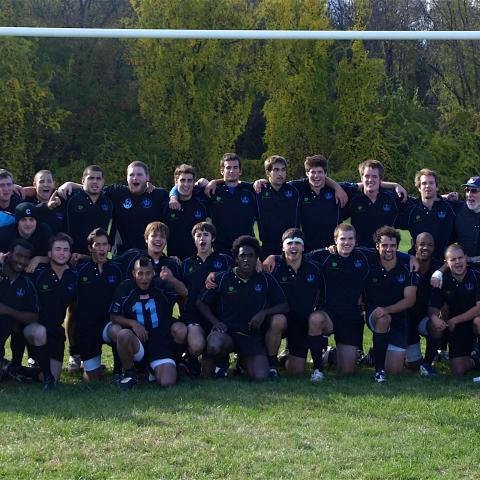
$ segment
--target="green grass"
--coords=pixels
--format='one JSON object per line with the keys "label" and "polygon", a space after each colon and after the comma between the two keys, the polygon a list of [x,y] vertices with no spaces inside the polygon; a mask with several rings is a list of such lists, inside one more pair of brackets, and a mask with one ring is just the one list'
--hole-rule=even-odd
{"label": "green grass", "polygon": [[140,384],[137,389],[129,392],[120,391],[106,380],[96,385],[83,384],[77,376],[64,374],[63,382],[54,393],[43,393],[39,384],[23,386],[12,381],[0,383],[0,478],[186,478],[191,479],[306,478],[478,478],[479,391],[469,377],[458,379],[444,373],[431,380],[409,373],[390,379],[386,386],[373,383],[371,368],[362,367],[354,377],[340,377],[328,370],[326,382],[311,386],[307,375],[295,378],[285,376],[278,382],[251,383],[241,379],[223,381],[203,380],[182,383],[166,391],[149,384]]}

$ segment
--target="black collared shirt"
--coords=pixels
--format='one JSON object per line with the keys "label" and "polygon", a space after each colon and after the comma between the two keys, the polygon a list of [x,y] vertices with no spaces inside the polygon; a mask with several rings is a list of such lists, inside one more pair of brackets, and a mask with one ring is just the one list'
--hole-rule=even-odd
{"label": "black collared shirt", "polygon": [[156,331],[168,336],[170,335],[170,329],[172,322],[172,316],[173,306],[177,299],[177,296],[169,284],[156,277],[153,281],[149,289],[145,291],[139,289],[133,280],[125,280],[118,286],[115,292],[113,301],[110,309],[110,313],[128,318],[136,321],[144,326],[148,332]]}
{"label": "black collared shirt", "polygon": [[126,185],[118,184],[114,184],[105,188],[105,193],[111,200],[113,204],[113,214],[114,224],[119,233],[122,240],[122,244],[119,250],[123,252],[131,248],[141,248],[145,245],[144,234],[145,229],[148,224],[154,221],[163,221],[163,210],[165,205],[168,201],[168,193],[163,188],[156,188],[151,193],[145,192],[138,195],[132,194]]}
{"label": "black collared shirt", "polygon": [[122,282],[123,278],[122,272],[119,265],[111,260],[103,264],[101,273],[97,264],[91,260],[87,260],[80,263],[75,269],[78,276],[78,285],[77,296],[74,310],[74,314],[76,325],[99,324],[106,323],[109,318],[109,311],[113,298],[114,293],[118,285]]}
{"label": "black collared shirt", "polygon": [[324,186],[317,195],[311,188],[308,179],[301,179],[288,182],[292,185],[299,191],[300,199],[300,218],[302,229],[305,235],[305,252],[326,247],[333,244],[333,234],[335,227],[342,221],[342,213],[340,205],[336,203],[334,189]]}
{"label": "black collared shirt", "polygon": [[83,189],[74,191],[66,202],[66,213],[67,233],[72,237],[74,242],[73,251],[84,254],[89,254],[87,239],[88,234],[94,229],[98,227],[102,228],[108,231],[112,219],[113,205],[110,199],[102,193],[94,204],[88,194]]}
{"label": "black collared shirt", "polygon": [[231,250],[232,244],[235,239],[242,235],[254,235],[254,225],[257,215],[257,210],[256,197],[251,183],[241,182],[235,187],[229,187],[225,184],[217,185],[215,193],[211,197],[209,203],[211,219],[217,230],[217,235],[214,246],[216,250],[226,252]]}
{"label": "black collared shirt", "polygon": [[211,306],[216,305],[219,320],[227,325],[230,332],[246,334],[250,334],[249,323],[255,314],[264,309],[287,302],[284,293],[275,278],[266,272],[256,272],[246,281],[237,276],[233,270],[216,273],[215,278],[216,288],[209,290],[204,289],[200,296],[201,300]]}
{"label": "black collared shirt", "polygon": [[260,239],[264,248],[268,247],[269,251],[275,251],[279,255],[282,250],[282,234],[289,228],[300,226],[299,210],[300,200],[299,192],[293,185],[286,183],[277,191],[269,183],[263,187],[260,193],[256,194],[258,209],[258,226]]}
{"label": "black collared shirt", "polygon": [[448,305],[450,318],[464,313],[468,310],[476,305],[480,300],[480,272],[467,267],[467,272],[462,281],[456,280],[450,272],[443,275],[442,289],[434,288],[432,294],[430,301],[430,306],[440,310],[444,304]]}
{"label": "black collared shirt", "polygon": [[37,206],[37,210],[38,220],[47,224],[51,229],[53,234],[57,234],[59,232],[66,232],[66,220],[65,205],[64,201],[60,206],[53,209],[48,209],[47,204],[39,201],[36,195],[30,197],[26,197],[25,201],[33,203]]}
{"label": "black collared shirt", "polygon": [[463,201],[463,203],[457,212],[455,220],[455,240],[464,247],[467,256],[472,257],[480,255],[480,212],[476,213],[469,209]]}
{"label": "black collared shirt", "polygon": [[37,290],[40,308],[39,317],[39,322],[48,328],[57,327],[63,324],[66,313],[67,307],[72,304],[76,296],[78,277],[76,272],[70,268],[64,271],[60,279],[48,264],[41,264],[33,274],[33,282]]}
{"label": "black collared shirt", "polygon": [[[52,231],[48,225],[42,222],[37,222],[37,226],[35,230],[29,238],[25,239],[27,241],[32,245],[34,249],[31,256],[47,256],[49,240],[52,235]],[[8,252],[11,243],[18,238],[24,238],[19,235],[17,222],[0,228],[0,252]]]}

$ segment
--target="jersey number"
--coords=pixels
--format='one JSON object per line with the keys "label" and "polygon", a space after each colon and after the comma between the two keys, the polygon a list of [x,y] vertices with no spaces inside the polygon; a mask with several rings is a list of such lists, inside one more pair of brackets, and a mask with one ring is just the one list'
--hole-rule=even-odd
{"label": "jersey number", "polygon": [[159,322],[156,310],[156,305],[154,299],[150,299],[144,304],[140,303],[142,302],[137,302],[133,305],[132,310],[136,313],[137,321],[143,325],[145,325],[143,307],[150,312],[150,316],[152,325],[152,328],[158,328]]}

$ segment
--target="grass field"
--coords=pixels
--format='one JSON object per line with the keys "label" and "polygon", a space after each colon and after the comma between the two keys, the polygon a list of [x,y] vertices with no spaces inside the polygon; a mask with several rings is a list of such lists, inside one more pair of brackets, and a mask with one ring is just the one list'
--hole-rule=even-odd
{"label": "grass field", "polygon": [[[451,377],[444,364],[437,378],[423,378],[410,372],[392,379],[385,385],[377,385],[372,381],[373,370],[362,366],[354,377],[340,377],[329,370],[323,384],[311,385],[307,374],[296,378],[283,376],[278,382],[252,383],[239,378],[225,381],[203,380],[183,382],[166,391],[145,382],[135,390],[124,393],[111,384],[110,357],[105,362],[109,367],[104,381],[97,384],[83,384],[78,375],[63,374],[62,383],[54,393],[43,393],[40,384],[22,385],[9,380],[0,382],[0,478],[28,479],[34,478],[91,479],[145,478],[186,479],[300,479],[321,478],[390,479],[478,478],[480,446],[479,386],[473,384],[471,376],[460,379]],[[402,238],[403,251],[410,239]]]}

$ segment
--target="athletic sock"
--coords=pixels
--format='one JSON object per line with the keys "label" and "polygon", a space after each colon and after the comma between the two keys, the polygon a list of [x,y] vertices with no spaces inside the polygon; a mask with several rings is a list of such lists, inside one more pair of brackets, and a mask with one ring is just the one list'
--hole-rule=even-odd
{"label": "athletic sock", "polygon": [[26,344],[26,340],[22,332],[13,332],[11,335],[10,345],[12,354],[12,358],[11,365],[17,367],[21,366]]}
{"label": "athletic sock", "polygon": [[47,345],[41,346],[35,346],[34,348],[35,358],[39,365],[44,377],[44,381],[52,376],[50,365],[50,356],[49,351]]}
{"label": "athletic sock", "polygon": [[388,333],[380,333],[374,332],[373,337],[373,347],[374,363],[376,371],[385,370],[385,359],[387,351],[388,345]]}
{"label": "athletic sock", "polygon": [[268,362],[270,367],[273,368],[278,368],[279,364],[278,365],[278,360],[277,355],[269,355],[268,358]]}
{"label": "athletic sock", "polygon": [[311,355],[313,363],[314,370],[323,371],[322,358],[323,349],[324,341],[324,337],[321,335],[316,335],[314,336],[308,335],[307,340],[307,344],[310,350]]}
{"label": "athletic sock", "polygon": [[113,374],[122,374],[122,364],[119,356],[118,353],[116,344],[112,344],[111,346],[112,350],[113,362]]}
{"label": "athletic sock", "polygon": [[424,363],[430,365],[432,364],[437,354],[437,349],[438,351],[440,343],[439,339],[434,338],[430,336],[429,335],[426,339],[426,348],[424,358]]}

